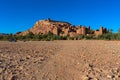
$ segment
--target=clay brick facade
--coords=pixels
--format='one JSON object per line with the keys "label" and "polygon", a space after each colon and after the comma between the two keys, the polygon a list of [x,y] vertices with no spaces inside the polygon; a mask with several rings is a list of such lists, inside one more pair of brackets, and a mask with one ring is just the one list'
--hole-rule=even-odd
{"label": "clay brick facade", "polygon": [[107,29],[102,27],[100,27],[100,29],[95,31],[94,34],[97,36],[104,34],[108,33],[107,32]]}
{"label": "clay brick facade", "polygon": [[90,34],[90,25],[88,28],[84,26],[78,26],[77,30],[76,31],[77,34],[81,35],[85,35]]}
{"label": "clay brick facade", "polygon": [[107,29],[102,27],[101,26],[99,30],[95,30],[94,33],[89,33],[91,32],[90,27],[90,25],[88,28],[84,26],[78,26],[77,30],[76,31],[77,34],[82,35],[92,34],[96,36],[100,35],[105,34],[107,33]]}

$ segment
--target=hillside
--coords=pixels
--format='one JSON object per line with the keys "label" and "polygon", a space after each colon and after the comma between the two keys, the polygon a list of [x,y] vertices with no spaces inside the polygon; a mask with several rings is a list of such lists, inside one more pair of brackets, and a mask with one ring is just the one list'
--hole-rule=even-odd
{"label": "hillside", "polygon": [[50,32],[56,35],[61,36],[65,36],[70,35],[68,36],[74,37],[80,35],[86,35],[90,34],[97,35],[101,35],[107,33],[107,30],[105,28],[101,27],[100,30],[94,30],[92,34],[91,31],[90,26],[86,27],[87,26],[74,26],[71,24],[67,22],[58,21],[52,20],[48,18],[47,20],[41,20],[36,22],[32,28],[24,32],[18,34],[21,35],[26,35],[30,33],[37,34],[48,34],[46,33]]}

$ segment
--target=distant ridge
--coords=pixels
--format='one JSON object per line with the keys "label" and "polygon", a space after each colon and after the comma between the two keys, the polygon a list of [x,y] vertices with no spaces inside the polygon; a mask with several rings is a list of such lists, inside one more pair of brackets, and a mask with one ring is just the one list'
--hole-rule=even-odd
{"label": "distant ridge", "polygon": [[4,33],[0,33],[0,36],[7,35],[9,34]]}

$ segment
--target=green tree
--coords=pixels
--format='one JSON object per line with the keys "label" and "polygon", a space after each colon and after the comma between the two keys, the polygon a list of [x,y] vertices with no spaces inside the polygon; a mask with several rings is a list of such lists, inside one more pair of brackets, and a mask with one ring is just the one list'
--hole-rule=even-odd
{"label": "green tree", "polygon": [[118,33],[120,33],[120,27],[118,30]]}
{"label": "green tree", "polygon": [[109,33],[113,33],[113,29],[109,29],[108,32]]}
{"label": "green tree", "polygon": [[28,39],[29,40],[34,38],[34,34],[31,32],[30,32],[26,35],[26,39]]}

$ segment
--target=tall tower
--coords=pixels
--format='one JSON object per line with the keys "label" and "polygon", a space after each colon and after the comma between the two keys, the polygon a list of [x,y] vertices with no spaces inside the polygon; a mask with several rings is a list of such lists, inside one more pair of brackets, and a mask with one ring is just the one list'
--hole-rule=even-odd
{"label": "tall tower", "polygon": [[90,34],[90,26],[88,26],[87,30],[87,34]]}
{"label": "tall tower", "polygon": [[103,33],[103,27],[101,25],[99,33],[101,36]]}
{"label": "tall tower", "polygon": [[84,27],[80,28],[82,29],[82,35],[85,35],[86,33],[86,28]]}

